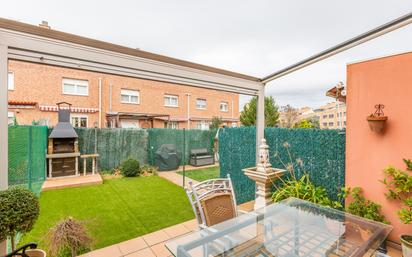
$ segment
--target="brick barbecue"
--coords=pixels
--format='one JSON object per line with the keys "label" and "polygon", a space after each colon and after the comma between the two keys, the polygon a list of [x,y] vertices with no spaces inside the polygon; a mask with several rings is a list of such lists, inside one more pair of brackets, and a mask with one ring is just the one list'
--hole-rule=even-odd
{"label": "brick barbecue", "polygon": [[[58,109],[58,122],[49,136],[48,143],[48,152],[47,156],[48,162],[48,178],[71,176],[79,175],[78,168],[78,159],[80,155],[78,147],[78,136],[70,122],[70,114],[71,104],[65,102],[57,103]],[[67,105],[69,107],[64,107],[63,105]]]}

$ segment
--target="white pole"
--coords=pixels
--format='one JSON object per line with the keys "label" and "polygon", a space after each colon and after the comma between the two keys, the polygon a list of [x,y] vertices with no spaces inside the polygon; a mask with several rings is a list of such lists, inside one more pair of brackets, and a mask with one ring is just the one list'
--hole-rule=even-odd
{"label": "white pole", "polygon": [[[8,47],[4,45],[0,45],[0,190],[6,190],[8,187],[8,58],[7,54],[8,50]],[[7,251],[7,245],[6,241],[2,241],[4,242],[0,242],[0,255],[6,255]]]}
{"label": "white pole", "polygon": [[261,142],[264,137],[265,117],[264,111],[265,93],[265,86],[263,83],[261,88],[258,92],[257,101],[257,110],[256,131],[256,164],[258,163],[259,157],[259,146]]}

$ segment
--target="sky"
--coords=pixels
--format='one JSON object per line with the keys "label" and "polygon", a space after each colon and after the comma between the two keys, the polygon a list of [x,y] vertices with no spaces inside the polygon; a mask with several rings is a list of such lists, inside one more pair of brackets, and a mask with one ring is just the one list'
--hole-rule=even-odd
{"label": "sky", "polygon": [[[331,0],[256,0],[252,1],[240,0],[149,0],[145,1],[133,0],[108,1],[104,0],[73,0],[67,1],[47,0],[3,1],[0,10],[0,17],[12,19],[37,25],[44,19],[54,29],[173,57],[242,73],[258,77],[263,77],[332,46],[412,11],[412,0],[347,0],[343,1]],[[272,82],[267,85],[266,95],[272,95],[280,106],[289,104],[295,107],[311,106],[316,107],[333,100],[325,96],[326,90],[346,80],[346,65],[352,62],[404,52],[412,51],[412,25],[405,27]],[[241,106],[248,101],[248,97],[241,96]]]}

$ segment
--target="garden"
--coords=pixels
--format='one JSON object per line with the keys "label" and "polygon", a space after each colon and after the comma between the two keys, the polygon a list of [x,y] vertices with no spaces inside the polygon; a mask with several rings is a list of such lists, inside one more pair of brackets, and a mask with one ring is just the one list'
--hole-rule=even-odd
{"label": "garden", "polygon": [[[70,256],[70,245],[76,245],[73,238],[82,239],[73,255],[111,245],[195,218],[185,193],[182,188],[156,175],[155,169],[151,167],[139,167],[138,160],[128,159],[122,163],[119,174],[105,175],[104,184],[48,191],[42,192],[36,205],[37,197],[29,190],[19,187],[12,187],[8,190],[15,194],[16,190],[23,195],[27,195],[26,200],[21,197],[16,198],[6,194],[0,195],[1,213],[14,204],[31,207],[22,211],[22,220],[31,221],[27,224],[10,224],[4,218],[0,225],[1,229],[8,226],[10,235],[27,232],[20,241],[19,245],[31,242],[39,242],[39,248],[53,252],[57,256]],[[73,222],[80,227],[74,231],[67,230],[67,226],[73,228]],[[169,215],[163,214],[166,209]]]}
{"label": "garden", "polygon": [[[42,192],[39,198],[29,190],[13,186],[0,195],[0,213],[4,213],[4,218],[0,219],[0,239],[13,238],[17,235],[23,235],[18,245],[34,241],[39,243],[39,247],[48,251],[53,256],[72,256],[128,240],[170,226],[195,218],[184,189],[158,176],[156,168],[144,164],[141,168],[139,161],[133,157],[122,161],[120,166],[104,176],[104,183],[99,185],[71,188]],[[273,184],[272,199],[275,203],[291,197],[298,198],[328,207],[346,211],[355,215],[380,222],[389,223],[382,211],[381,204],[366,198],[361,187],[345,188],[345,147],[345,134],[335,131],[269,128],[264,131],[270,149],[274,149],[269,158],[273,167],[284,169],[287,173]],[[219,146],[220,166],[185,171],[185,176],[200,181],[231,175],[238,205],[254,199],[255,185],[241,170],[256,165],[254,128],[223,129],[219,135]],[[412,223],[412,204],[410,194],[412,190],[411,161],[405,159],[406,169],[389,166],[383,169],[381,183],[387,188],[386,197],[401,204],[397,214],[402,223],[408,224]],[[14,207],[19,205],[20,213],[9,213]],[[402,240],[408,243],[409,238],[406,234]]]}

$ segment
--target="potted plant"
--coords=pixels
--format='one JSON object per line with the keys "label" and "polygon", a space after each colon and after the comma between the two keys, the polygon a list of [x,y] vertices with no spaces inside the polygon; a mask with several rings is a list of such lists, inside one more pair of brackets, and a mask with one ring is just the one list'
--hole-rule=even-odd
{"label": "potted plant", "polygon": [[[401,170],[396,168],[392,166],[388,166],[384,171],[386,176],[382,182],[387,187],[388,191],[385,195],[389,200],[395,200],[400,202],[401,206],[397,213],[400,220],[405,224],[412,224],[412,175],[409,174],[410,170],[406,171]],[[401,235],[400,239],[402,244],[403,257],[412,257],[412,235]],[[412,161],[404,159],[405,164],[409,167],[411,162]]]}
{"label": "potted plant", "polygon": [[29,190],[22,187],[11,187],[8,189],[0,192],[0,241],[6,240],[10,238],[13,252],[16,248],[15,238],[17,233],[23,233],[29,232],[32,228],[39,215],[40,208],[38,199],[34,193]]}
{"label": "potted plant", "polygon": [[383,111],[384,105],[380,104],[379,104],[375,106],[376,110],[375,112],[367,117],[367,119],[369,126],[372,131],[380,133],[381,132],[384,130],[386,122],[388,118],[388,117],[384,115]]}
{"label": "potted plant", "polygon": [[[340,196],[343,198],[351,197],[351,202],[347,205],[345,209],[348,213],[379,222],[386,223],[384,224],[389,224],[385,217],[381,212],[381,206],[378,204],[370,200],[365,198],[362,193],[362,189],[359,187],[351,188],[343,188]],[[360,235],[364,240],[368,240],[371,231],[366,231],[359,229]],[[387,253],[386,242],[385,240],[380,246],[378,250],[379,251],[386,254]]]}

